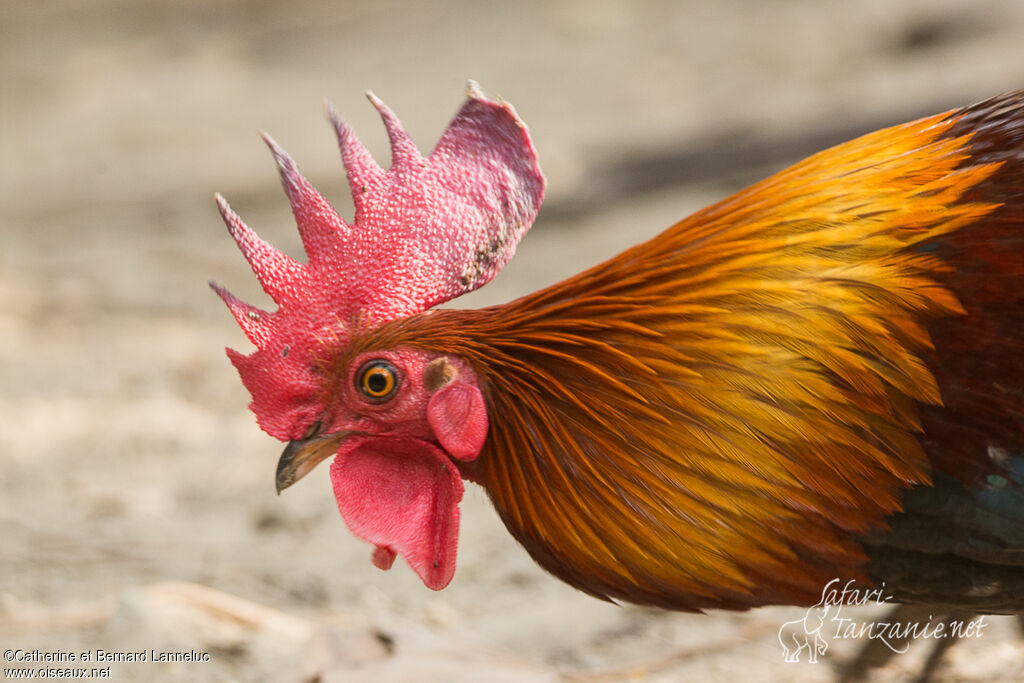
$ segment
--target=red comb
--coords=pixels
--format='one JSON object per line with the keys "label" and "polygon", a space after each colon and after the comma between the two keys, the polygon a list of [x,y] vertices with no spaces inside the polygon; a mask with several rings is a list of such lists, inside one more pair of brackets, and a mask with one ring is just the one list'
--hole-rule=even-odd
{"label": "red comb", "polygon": [[228,354],[253,398],[251,406],[264,430],[282,440],[299,438],[316,416],[316,389],[320,381],[314,368],[318,348],[325,340],[343,344],[354,321],[371,325],[417,313],[486,284],[509,259],[539,210],[545,185],[527,129],[509,104],[489,100],[471,81],[466,101],[427,158],[421,155],[391,110],[372,94],[367,95],[380,114],[391,141],[392,166],[384,171],[329,105],[326,114],[335,127],[355,206],[354,225],[347,224],[299,172],[293,160],[267,135],[263,135],[276,160],[307,256],[307,264],[298,262],[260,239],[217,194],[216,201],[229,230],[278,311],[266,312],[241,301],[212,282],[257,350],[248,357],[228,348]]}

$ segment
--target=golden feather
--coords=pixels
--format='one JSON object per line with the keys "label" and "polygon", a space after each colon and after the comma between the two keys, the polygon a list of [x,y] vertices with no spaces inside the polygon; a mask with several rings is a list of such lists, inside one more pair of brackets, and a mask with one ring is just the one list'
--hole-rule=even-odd
{"label": "golden feather", "polygon": [[927,320],[964,311],[940,275],[950,268],[925,245],[989,215],[999,204],[968,198],[1001,164],[972,158],[970,132],[958,131],[956,111],[883,130],[823,152],[682,221],[661,235],[564,282],[501,306],[478,310],[436,310],[386,324],[352,339],[345,355],[405,345],[463,357],[483,379],[491,430],[481,457],[467,474],[484,486],[509,529],[541,564],[564,580],[596,596],[683,609],[738,608],[771,603],[813,603],[831,577],[862,577],[863,547],[855,540],[898,510],[901,489],[930,481],[929,462],[918,441],[919,405],[940,402],[939,388],[924,359],[930,347]]}

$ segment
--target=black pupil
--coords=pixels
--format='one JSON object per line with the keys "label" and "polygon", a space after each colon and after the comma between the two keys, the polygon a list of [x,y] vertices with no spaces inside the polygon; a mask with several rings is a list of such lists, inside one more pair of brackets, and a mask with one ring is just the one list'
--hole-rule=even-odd
{"label": "black pupil", "polygon": [[372,393],[377,394],[382,393],[386,390],[388,385],[387,370],[381,368],[377,368],[371,370],[366,380],[368,390]]}

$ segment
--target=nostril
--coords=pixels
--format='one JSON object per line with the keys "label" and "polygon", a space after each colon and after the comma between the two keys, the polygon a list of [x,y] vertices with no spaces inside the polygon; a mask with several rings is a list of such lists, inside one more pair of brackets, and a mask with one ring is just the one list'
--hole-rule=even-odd
{"label": "nostril", "polygon": [[320,420],[317,420],[308,427],[302,438],[304,440],[309,439],[319,434],[322,428],[322,424]]}

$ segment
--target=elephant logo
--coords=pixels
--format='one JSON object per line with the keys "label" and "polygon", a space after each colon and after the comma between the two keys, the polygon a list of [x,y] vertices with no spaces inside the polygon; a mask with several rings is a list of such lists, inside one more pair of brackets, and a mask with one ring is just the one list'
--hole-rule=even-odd
{"label": "elephant logo", "polygon": [[827,650],[829,643],[822,638],[821,632],[826,622],[831,605],[825,604],[810,607],[803,618],[783,623],[778,632],[778,638],[783,650],[783,654],[785,662],[800,662],[800,652],[806,649],[809,663],[816,663],[819,655],[824,655]]}

